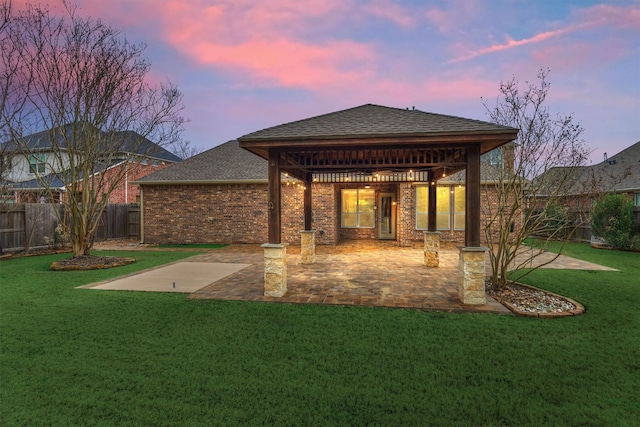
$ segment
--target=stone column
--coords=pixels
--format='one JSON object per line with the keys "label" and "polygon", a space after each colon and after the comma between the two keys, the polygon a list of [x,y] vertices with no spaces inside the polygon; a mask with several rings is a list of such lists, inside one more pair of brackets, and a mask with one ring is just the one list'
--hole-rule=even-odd
{"label": "stone column", "polygon": [[427,267],[438,267],[439,265],[440,232],[424,231],[424,262]]}
{"label": "stone column", "polygon": [[488,248],[482,247],[460,247],[459,260],[459,273],[460,275],[458,288],[459,298],[463,304],[482,305],[486,304],[485,281],[485,254]]}
{"label": "stone column", "polygon": [[301,264],[313,264],[315,261],[315,236],[316,230],[300,230],[301,236]]}
{"label": "stone column", "polygon": [[287,290],[286,255],[286,244],[273,244],[267,243],[262,245],[264,249],[264,278],[265,282],[264,291],[265,296],[283,297]]}

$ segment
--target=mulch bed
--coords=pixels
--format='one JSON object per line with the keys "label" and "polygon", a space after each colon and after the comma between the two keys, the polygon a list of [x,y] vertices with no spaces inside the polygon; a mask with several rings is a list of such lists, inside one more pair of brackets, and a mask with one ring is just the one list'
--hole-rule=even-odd
{"label": "mulch bed", "polygon": [[60,271],[93,270],[111,268],[126,265],[135,262],[134,258],[119,257],[111,256],[104,256],[82,255],[84,256],[79,256],[61,259],[51,264],[51,270]]}

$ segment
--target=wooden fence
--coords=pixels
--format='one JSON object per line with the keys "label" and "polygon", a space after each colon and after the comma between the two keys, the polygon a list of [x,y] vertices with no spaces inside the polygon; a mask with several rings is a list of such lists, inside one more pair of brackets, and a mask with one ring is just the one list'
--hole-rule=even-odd
{"label": "wooden fence", "polygon": [[[30,249],[45,247],[56,243],[56,228],[59,224],[58,218],[65,218],[63,205],[55,204],[28,204],[0,204],[0,251],[26,251]],[[102,215],[97,229],[94,236],[95,241],[101,241],[116,238],[140,238],[140,207],[136,204],[120,204],[118,205],[108,205]]]}
{"label": "wooden fence", "polygon": [[[572,234],[572,241],[590,242],[592,236],[591,227],[588,221],[584,222],[583,218],[588,218],[589,212],[587,211],[581,211],[572,213],[574,222],[575,223],[579,224]],[[636,226],[640,228],[640,206],[634,206],[634,222]]]}

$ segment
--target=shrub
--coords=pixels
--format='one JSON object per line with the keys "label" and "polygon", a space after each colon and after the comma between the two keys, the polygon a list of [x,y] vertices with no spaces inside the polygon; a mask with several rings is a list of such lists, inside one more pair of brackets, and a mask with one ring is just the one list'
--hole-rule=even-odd
{"label": "shrub", "polygon": [[639,240],[636,234],[638,227],[634,224],[633,215],[633,204],[631,200],[622,194],[609,193],[600,199],[593,208],[591,214],[591,224],[592,230],[595,235],[604,239],[607,243],[616,248],[621,249],[630,249],[638,247]]}

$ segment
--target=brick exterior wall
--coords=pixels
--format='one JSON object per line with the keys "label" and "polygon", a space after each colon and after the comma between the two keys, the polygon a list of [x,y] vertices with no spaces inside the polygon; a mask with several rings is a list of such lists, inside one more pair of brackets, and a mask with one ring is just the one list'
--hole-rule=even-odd
{"label": "brick exterior wall", "polygon": [[[144,242],[161,244],[208,243],[267,243],[267,215],[268,189],[266,184],[226,184],[204,185],[144,185],[143,212]],[[340,227],[341,188],[362,188],[363,184],[327,184],[313,183],[312,188],[312,228],[316,230],[316,244],[336,245],[340,240],[357,239],[377,239],[378,219],[376,214],[376,227],[365,229],[344,229]],[[421,246],[423,241],[423,230],[416,230],[415,187],[410,183],[371,185],[376,191],[376,204],[378,193],[395,193],[397,201],[396,233],[398,244],[402,246]],[[300,244],[300,231],[304,229],[303,189],[294,185],[282,185],[282,243]],[[464,230],[454,231],[441,231],[441,241],[464,243]],[[484,186],[481,201],[497,201],[495,191],[487,193]]]}
{"label": "brick exterior wall", "polygon": [[[139,202],[140,189],[137,184],[132,184],[132,182],[154,172],[162,169],[172,164],[171,162],[159,161],[157,165],[134,163],[127,165],[128,171],[124,176],[120,176],[122,165],[105,171],[105,182],[109,182],[114,179],[121,179],[121,182],[114,188],[109,196],[109,204],[130,204]],[[40,200],[40,196],[45,191],[24,191],[20,192],[16,192],[15,199],[17,203],[38,203]],[[66,201],[66,192],[55,192],[53,199],[57,202]],[[82,185],[78,186],[81,190]]]}
{"label": "brick exterior wall", "polygon": [[120,204],[139,203],[140,189],[138,185],[131,183],[145,176],[158,171],[172,164],[172,163],[161,161],[156,165],[152,165],[151,163],[145,165],[137,163],[129,165],[128,173],[124,176],[121,182],[111,193],[109,199],[109,204]]}
{"label": "brick exterior wall", "polygon": [[[266,184],[231,184],[227,185],[182,185],[160,186],[154,185],[144,186],[143,203],[144,242],[161,244],[172,243],[264,243],[268,241],[267,219],[268,189]],[[337,244],[336,234],[335,189],[329,185],[313,184],[313,228],[317,230],[316,244]],[[303,189],[293,185],[283,185],[281,202],[282,216],[282,239],[283,243],[300,244],[300,231],[304,229]]]}

